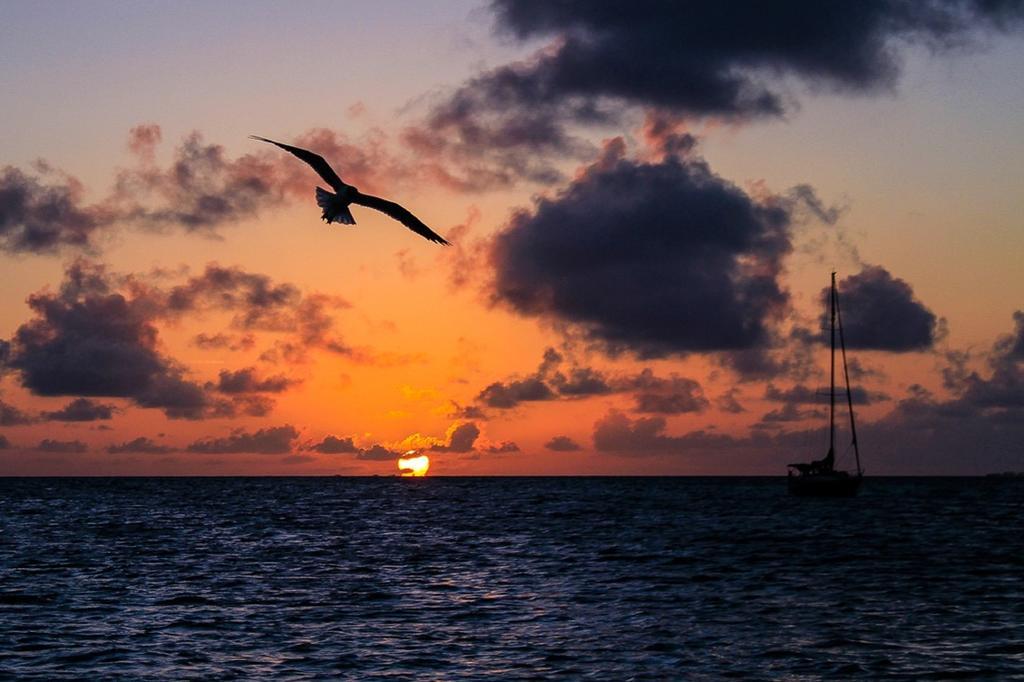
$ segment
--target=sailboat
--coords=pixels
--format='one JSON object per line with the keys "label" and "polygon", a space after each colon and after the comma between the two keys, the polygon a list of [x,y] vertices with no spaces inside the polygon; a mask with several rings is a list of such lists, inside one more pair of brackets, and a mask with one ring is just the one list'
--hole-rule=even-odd
{"label": "sailboat", "polygon": [[[809,497],[851,497],[857,495],[863,476],[860,460],[844,339],[835,272],[831,276],[830,303],[830,336],[831,354],[830,358],[829,427],[829,449],[824,458],[807,463],[788,464],[788,490],[791,495]],[[836,331],[838,327],[839,339],[853,447],[856,463],[856,473],[835,469],[835,426],[836,398],[835,381]]]}

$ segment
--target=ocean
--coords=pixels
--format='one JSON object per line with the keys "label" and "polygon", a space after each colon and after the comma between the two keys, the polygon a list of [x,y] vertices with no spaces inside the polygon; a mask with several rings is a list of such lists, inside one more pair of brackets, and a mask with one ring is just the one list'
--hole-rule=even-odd
{"label": "ocean", "polygon": [[924,679],[1024,677],[1024,480],[866,478],[859,498],[830,500],[790,498],[782,478],[335,478],[0,479],[0,676],[27,679],[504,679],[561,677],[599,679]]}

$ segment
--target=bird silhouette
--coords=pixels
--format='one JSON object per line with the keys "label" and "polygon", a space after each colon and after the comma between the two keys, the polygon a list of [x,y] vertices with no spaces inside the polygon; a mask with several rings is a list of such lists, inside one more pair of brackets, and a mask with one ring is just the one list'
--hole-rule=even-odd
{"label": "bird silhouette", "polygon": [[392,201],[362,193],[355,187],[344,182],[326,161],[323,157],[311,151],[251,134],[250,138],[272,144],[294,155],[312,167],[337,193],[332,193],[320,187],[316,188],[317,205],[323,209],[322,219],[329,224],[333,222],[354,226],[356,222],[348,206],[354,204],[374,209],[387,215],[428,240],[443,245],[450,245],[447,241],[431,229],[404,207]]}

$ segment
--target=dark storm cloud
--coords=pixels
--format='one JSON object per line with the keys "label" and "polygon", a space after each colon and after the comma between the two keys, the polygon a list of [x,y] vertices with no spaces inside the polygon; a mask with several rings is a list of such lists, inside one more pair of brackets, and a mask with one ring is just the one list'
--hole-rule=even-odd
{"label": "dark storm cloud", "polygon": [[76,398],[59,410],[43,412],[42,417],[49,421],[83,422],[112,419],[116,407],[110,404],[98,403],[87,398]]}
{"label": "dark storm cloud", "polygon": [[646,147],[661,156],[675,156],[684,155],[694,150],[699,139],[687,131],[687,121],[681,117],[662,110],[652,109],[646,112],[641,130],[641,136]]}
{"label": "dark storm cloud", "polygon": [[[894,401],[893,410],[874,422],[858,422],[858,436],[865,465],[879,474],[973,474],[1020,469],[1020,443],[1024,441],[1024,359],[1014,353],[1021,315],[1014,315],[1015,333],[998,340],[987,357],[987,371],[971,371],[963,354],[954,354],[945,379],[952,395],[942,399],[919,385],[910,386],[907,396]],[[679,435],[668,435],[666,419],[658,417],[634,419],[614,410],[594,423],[594,443],[598,451],[627,456],[679,455],[696,466],[712,471],[727,467],[753,466],[766,473],[780,470],[789,459],[779,453],[806,449],[808,442],[820,442],[821,429],[771,432],[756,428],[749,436],[733,436],[701,430]],[[779,412],[797,412],[810,391],[775,391],[773,395],[790,399]],[[846,447],[849,442],[849,433],[842,425],[836,442]],[[789,419],[774,422],[776,430]],[[770,420],[759,424],[772,425]]]}
{"label": "dark storm cloud", "polygon": [[33,417],[16,406],[9,404],[0,399],[0,426],[16,426],[29,424],[35,421]]}
{"label": "dark storm cloud", "polygon": [[546,449],[554,451],[563,452],[578,451],[582,449],[581,446],[568,436],[561,435],[552,437],[544,446]]}
{"label": "dark storm cloud", "polygon": [[251,273],[236,267],[227,267],[214,263],[209,263],[201,274],[191,277],[184,283],[171,288],[166,295],[166,306],[169,311],[181,313],[207,309],[219,309],[237,312],[235,323],[239,328],[276,329],[282,326],[291,326],[291,322],[282,320],[281,314],[292,309],[301,301],[301,290],[289,283],[274,283],[270,277],[261,273]]}
{"label": "dark storm cloud", "polygon": [[278,393],[284,392],[298,382],[283,375],[279,375],[262,378],[258,377],[256,367],[247,367],[235,371],[227,370],[222,370],[219,374],[218,380],[215,386],[217,390],[223,393],[233,394],[261,392]]}
{"label": "dark storm cloud", "polygon": [[68,266],[59,292],[44,291],[28,297],[36,317],[18,328],[10,344],[4,343],[5,369],[18,372],[22,385],[39,395],[105,396],[130,398],[139,407],[162,409],[169,418],[194,419],[243,415],[264,416],[274,408],[274,401],[265,394],[283,392],[299,382],[282,375],[259,376],[252,367],[222,371],[217,381],[202,385],[186,378],[186,368],[159,351],[158,324],[213,311],[231,313],[230,327],[244,331],[240,338],[224,334],[202,335],[207,347],[231,345],[242,350],[255,344],[254,331],[280,335],[265,356],[301,363],[313,348],[340,354],[355,362],[381,361],[370,349],[350,349],[337,335],[332,311],[350,306],[339,297],[303,292],[292,284],[275,282],[265,275],[211,263],[200,273],[175,286],[163,286],[164,275],[114,275],[102,265],[79,259]]}
{"label": "dark storm cloud", "polygon": [[361,447],[356,445],[352,437],[340,437],[328,435],[319,442],[305,445],[304,449],[326,454],[354,454],[356,459],[371,461],[394,461],[404,454],[377,443],[373,444],[368,447]]}
{"label": "dark storm cloud", "polygon": [[594,146],[570,134],[561,122],[565,119],[583,118],[592,123],[611,121],[613,115],[588,104],[578,108],[571,103],[533,101],[529,108],[518,102],[515,113],[492,106],[509,84],[515,90],[516,75],[507,69],[472,80],[433,108],[423,123],[406,128],[402,141],[420,158],[432,160],[433,179],[441,185],[460,192],[475,192],[509,186],[523,179],[549,185],[561,179],[563,175],[550,160],[562,156],[581,157],[593,154]]}
{"label": "dark storm cloud", "polygon": [[[256,142],[246,141],[252,146],[248,152],[234,158],[230,157],[223,146],[205,141],[200,131],[191,132],[174,150],[171,161],[165,166],[157,165],[155,150],[162,137],[159,125],[144,124],[131,129],[128,147],[136,157],[137,164],[120,172],[110,201],[119,207],[121,221],[158,229],[176,229],[216,236],[222,227],[259,215],[290,200],[299,200],[312,204],[314,185],[321,180],[302,162],[289,155]],[[392,140],[380,129],[371,129],[358,137],[323,128],[313,128],[289,141],[320,154],[336,166],[344,180],[371,193],[384,192],[409,179],[443,180],[434,164],[417,155],[401,157],[392,151]]]}
{"label": "dark storm cloud", "polygon": [[310,449],[320,453],[329,454],[354,453],[358,452],[359,448],[354,443],[352,437],[340,438],[332,435],[328,435],[321,441],[311,446]]}
{"label": "dark storm cloud", "polygon": [[11,446],[10,442],[6,436],[0,433],[0,450],[9,449]]}
{"label": "dark storm cloud", "polygon": [[206,350],[220,350],[243,351],[252,349],[255,345],[255,338],[253,334],[249,333],[237,335],[222,333],[209,334],[205,333],[199,333],[193,339],[193,344],[197,347]]}
{"label": "dark storm cloud", "polygon": [[736,397],[740,391],[736,388],[732,388],[722,395],[717,398],[715,402],[716,406],[721,410],[728,413],[736,414],[741,413],[746,411],[744,407],[739,402]]}
{"label": "dark storm cloud", "polygon": [[[482,431],[476,422],[459,420],[452,423],[447,429],[443,437],[425,436],[418,433],[410,435],[403,443],[406,448],[411,448],[418,453],[428,452],[433,453],[450,453],[468,455],[468,459],[479,459],[483,453],[496,454],[518,452],[519,448],[516,443],[508,441],[497,442],[481,439]],[[383,452],[393,452],[383,446],[373,446],[379,448],[384,448],[380,452],[380,459],[388,459]],[[409,456],[395,450],[395,456]],[[365,455],[358,458],[367,458]]]}
{"label": "dark storm cloud", "polygon": [[[515,407],[522,402],[537,402],[557,399],[557,394],[549,384],[555,369],[562,360],[562,356],[553,348],[546,348],[540,364],[536,372],[524,378],[517,378],[492,383],[482,390],[476,397],[477,402],[493,408],[506,409]],[[565,377],[561,377],[561,383],[566,383]]]}
{"label": "dark storm cloud", "polygon": [[507,383],[501,382],[492,383],[481,391],[477,397],[478,401],[489,407],[500,408],[512,408],[523,402],[528,402],[552,400],[556,398],[556,394],[543,380],[536,377],[530,377],[520,380],[514,380]]}
{"label": "dark storm cloud", "polygon": [[113,454],[165,454],[176,451],[177,448],[160,444],[147,437],[139,437],[132,440],[119,444],[113,444],[107,447],[107,452]]}
{"label": "dark storm cloud", "polygon": [[1024,441],[1024,374],[1018,368],[1014,376],[997,373],[987,379],[974,375],[960,394],[951,399],[939,399],[921,387],[912,386],[908,397],[898,401],[894,410],[878,421],[857,427],[862,451],[879,463],[876,467],[884,472],[919,474],[981,474],[997,471],[1020,470],[1020,443]]}
{"label": "dark storm cloud", "polygon": [[240,429],[233,431],[231,435],[221,438],[210,438],[198,440],[189,445],[187,449],[190,452],[208,454],[237,453],[270,454],[281,454],[291,452],[293,442],[299,435],[297,430],[288,424],[278,427],[263,428],[251,433]]}
{"label": "dark storm cloud", "polygon": [[[389,358],[367,349],[349,347],[335,332],[335,320],[332,311],[350,308],[350,304],[339,297],[318,293],[305,293],[289,282],[276,282],[265,274],[249,272],[239,268],[210,263],[202,272],[162,294],[160,304],[168,316],[212,310],[233,312],[231,326],[246,333],[237,342],[239,348],[247,348],[249,332],[260,331],[289,335],[260,357],[271,362],[303,362],[312,348],[345,356],[352,361],[364,364],[385,363]],[[232,342],[228,337],[203,336],[202,342],[209,347],[221,347]],[[397,357],[396,364],[409,359]]]}
{"label": "dark storm cloud", "polygon": [[[881,475],[962,475],[1020,469],[1020,442],[1024,441],[1024,421],[1019,415],[1009,420],[1006,412],[975,410],[957,401],[939,400],[918,387],[884,417],[874,422],[857,424],[863,463],[871,471]],[[821,453],[807,451],[809,443],[821,442],[822,429],[787,431],[774,434],[757,431],[748,436],[733,436],[705,431],[697,431],[676,435],[666,434],[666,420],[657,417],[632,420],[622,413],[612,412],[595,422],[594,439],[596,451],[626,457],[673,456],[692,465],[699,471],[715,472],[744,470],[768,474],[779,474],[795,453],[806,452],[808,457],[819,457]],[[846,447],[848,435],[841,432],[836,441]]]}
{"label": "dark storm cloud", "polygon": [[44,291],[30,296],[28,302],[37,317],[18,328],[11,343],[5,367],[18,372],[22,385],[38,395],[104,396],[129,398],[140,407],[162,409],[169,418],[192,419],[246,415],[263,416],[273,409],[273,401],[262,393],[280,393],[298,382],[283,376],[259,377],[252,368],[223,371],[216,382],[203,386],[186,378],[184,367],[160,352],[157,323],[211,310],[233,312],[232,326],[285,334],[294,358],[314,347],[340,352],[341,343],[333,331],[334,320],[326,311],[347,305],[333,297],[303,293],[291,284],[274,282],[264,275],[211,264],[199,275],[189,278],[185,283],[165,290],[136,276],[114,276],[101,265],[80,260],[69,265],[58,292]]}
{"label": "dark storm cloud", "polygon": [[656,377],[651,370],[645,369],[639,374],[621,383],[625,386],[636,390],[634,397],[636,403],[635,412],[645,413],[678,414],[704,411],[710,404],[703,392],[701,385],[695,380],[675,375],[667,379]]}
{"label": "dark storm cloud", "polygon": [[134,224],[157,228],[182,228],[187,231],[216,234],[219,227],[250,217],[284,200],[290,171],[267,152],[244,155],[236,159],[228,159],[222,146],[205,143],[199,133],[192,133],[175,150],[170,164],[164,169],[155,164],[155,148],[161,138],[159,125],[147,124],[132,128],[127,145],[139,161],[135,167],[119,170],[114,190],[97,204],[85,204],[83,186],[76,179],[39,162],[34,174],[8,165],[0,173],[0,250],[15,253],[55,253],[66,248],[88,251],[96,249],[98,237],[107,229]]}
{"label": "dark storm cloud", "polygon": [[1013,333],[998,340],[990,353],[988,362],[990,371],[987,377],[955,364],[946,374],[946,384],[958,397],[958,403],[966,409],[986,411],[989,415],[999,413],[1024,420],[1024,357],[1021,353],[1021,340],[1024,336],[1024,314],[1018,311],[1013,314],[1015,329]]}
{"label": "dark storm cloud", "polygon": [[857,358],[849,358],[847,367],[850,377],[853,379],[880,378],[885,376],[884,372],[878,369],[866,365]]}
{"label": "dark storm cloud", "polygon": [[[232,159],[221,145],[206,142],[200,132],[191,132],[172,152],[168,164],[158,165],[156,151],[163,138],[160,126],[149,123],[131,128],[126,144],[136,163],[118,171],[113,189],[96,204],[85,204],[82,183],[40,161],[32,172],[10,166],[0,169],[0,250],[12,253],[55,253],[65,249],[94,250],[102,233],[131,226],[162,230],[178,229],[217,237],[222,227],[253,217],[294,198],[311,199],[315,177],[290,156],[260,148]],[[316,128],[300,136],[297,142],[331,158],[344,160],[344,177],[373,191],[405,177],[430,171],[416,159],[403,163],[387,150],[387,139],[378,130],[361,140],[351,140],[342,134]]]}
{"label": "dark storm cloud", "polygon": [[1020,2],[976,0],[821,2],[806,0],[785,3],[640,1],[628,4],[538,0],[497,0],[492,3],[498,27],[521,41],[549,38],[551,42],[528,59],[496,68],[473,78],[434,105],[423,124],[410,130],[406,137],[423,155],[434,154],[463,169],[462,177],[493,186],[521,176],[545,182],[554,172],[543,160],[579,152],[582,143],[568,131],[573,124],[609,123],[618,120],[624,107],[649,107],[688,117],[710,116],[736,120],[781,116],[792,107],[797,93],[785,84],[800,84],[811,90],[862,94],[891,90],[900,75],[903,47],[918,44],[939,52],[962,47],[990,32],[1016,30],[1024,11]]}
{"label": "dark storm cloud", "polygon": [[[195,420],[210,416],[234,416],[234,410],[231,404],[212,398],[200,385],[182,377],[183,369],[168,364],[150,377],[145,387],[130,397],[141,407],[148,408],[161,409],[168,418]],[[173,362],[168,359],[167,363]]]}
{"label": "dark storm cloud", "polygon": [[472,450],[480,434],[480,429],[474,422],[467,422],[459,425],[450,431],[447,451],[454,452],[468,452]]}
{"label": "dark storm cloud", "polygon": [[776,196],[760,202],[711,172],[701,159],[671,157],[653,164],[622,158],[622,143],[610,143],[605,155],[555,197],[538,199],[532,211],[520,211],[492,243],[491,258],[495,272],[493,299],[521,314],[578,327],[598,347],[612,353],[629,350],[643,357],[659,357],[678,352],[742,350],[761,346],[771,339],[775,322],[787,308],[789,298],[778,281],[782,257],[790,251],[790,201]]}
{"label": "dark storm cloud", "polygon": [[797,403],[786,403],[782,408],[771,410],[762,417],[762,423],[772,423],[801,421],[814,418],[822,418],[826,415],[824,411],[811,409],[805,410],[799,408]]}
{"label": "dark storm cloud", "polygon": [[717,355],[715,359],[718,363],[732,371],[740,382],[750,382],[777,379],[802,381],[816,371],[816,354],[820,337],[818,333],[798,327],[790,329],[789,334],[778,334],[764,346],[723,352]]}
{"label": "dark storm cloud", "polygon": [[379,444],[374,444],[371,447],[359,450],[356,455],[356,459],[371,461],[394,461],[403,456],[403,453],[397,452]]}
{"label": "dark storm cloud", "polygon": [[72,395],[130,398],[140,406],[160,408],[171,418],[198,418],[211,406],[202,388],[182,378],[182,369],[157,350],[158,338],[151,301],[145,296],[115,290],[116,284],[101,266],[77,260],[69,266],[59,292],[44,291],[30,296],[27,302],[37,317],[18,328],[13,338],[8,366],[18,371],[22,385],[37,395],[50,396]]}
{"label": "dark storm cloud", "polygon": [[560,395],[567,397],[583,397],[606,394],[614,390],[602,372],[589,367],[574,367],[568,370],[568,374],[556,373],[552,376],[551,382],[557,389]]}
{"label": "dark storm cloud", "polygon": [[643,413],[678,414],[703,411],[708,406],[708,401],[702,396],[696,397],[689,393],[678,393],[665,395],[640,393],[636,395],[636,412]]}
{"label": "dark storm cloud", "polygon": [[153,164],[153,148],[160,140],[159,126],[147,125],[134,128],[129,135],[129,146],[138,156],[141,165],[119,172],[115,196],[124,220],[152,227],[180,227],[190,232],[216,233],[217,228],[255,215],[265,208],[282,202],[284,198],[276,163],[262,153],[247,154],[235,159],[228,159],[223,146],[206,143],[199,132],[192,132],[174,151],[172,160],[166,169]]}
{"label": "dark storm cloud", "polygon": [[463,406],[454,401],[450,401],[448,416],[455,419],[476,420],[487,420],[488,416],[483,409],[475,405],[469,405]]}
{"label": "dark storm cloud", "polygon": [[507,441],[489,445],[483,448],[484,452],[495,454],[518,452],[521,450],[515,442]]}
{"label": "dark storm cloud", "polygon": [[659,377],[648,367],[633,375],[608,375],[591,367],[575,365],[563,370],[561,366],[564,358],[552,348],[548,348],[536,372],[524,378],[515,378],[493,383],[478,394],[477,401],[493,408],[502,409],[513,408],[524,402],[559,400],[573,400],[609,394],[632,393],[636,404],[635,411],[640,412],[671,414],[702,411],[710,405],[698,381],[674,374],[667,378]]}
{"label": "dark storm cloud", "polygon": [[28,302],[37,317],[18,328],[13,339],[9,366],[20,371],[23,385],[39,395],[133,396],[142,393],[157,376],[169,371],[169,366],[156,350],[157,329],[153,326],[150,312],[140,305],[138,300],[112,291],[102,267],[76,260],[68,269],[59,293],[43,292],[29,296]]}
{"label": "dark storm cloud", "polygon": [[59,176],[45,166],[39,175],[29,175],[17,168],[7,166],[0,173],[0,250],[10,253],[54,253],[66,247],[88,250],[94,247],[97,234],[115,219],[115,214],[108,208],[97,205],[85,205],[83,201],[83,187],[74,178]]}
{"label": "dark storm cloud", "polygon": [[443,444],[437,444],[431,447],[431,450],[445,452],[464,453],[474,451],[474,446],[480,434],[480,429],[474,422],[466,422],[454,425],[447,431],[447,442]]}
{"label": "dark storm cloud", "polygon": [[229,402],[218,401],[218,409],[210,416],[217,416],[232,417],[244,414],[249,416],[260,417],[270,414],[276,406],[276,401],[264,395],[247,394],[245,395],[232,395]]}
{"label": "dark storm cloud", "polygon": [[[840,308],[845,339],[847,348],[902,352],[927,350],[933,346],[940,333],[939,322],[935,314],[916,298],[910,284],[893,276],[880,266],[867,266],[862,271],[839,282]],[[829,295],[826,288],[820,298],[826,311],[821,318],[822,326],[828,328],[827,310]]]}
{"label": "dark storm cloud", "polygon": [[646,456],[670,453],[684,453],[697,449],[728,450],[736,445],[736,439],[728,435],[698,431],[680,436],[670,436],[664,434],[667,423],[664,417],[642,417],[633,421],[623,413],[613,410],[594,424],[594,444],[597,451],[612,452],[634,456]]}
{"label": "dark storm cloud", "polygon": [[738,471],[746,463],[768,464],[772,467],[784,467],[779,458],[780,452],[792,452],[794,448],[804,448],[814,436],[820,436],[820,431],[805,430],[771,433],[755,428],[749,436],[736,436],[703,429],[677,435],[666,434],[667,422],[664,417],[642,417],[635,420],[613,409],[594,423],[594,442],[596,451],[631,457],[641,457],[671,455],[683,457],[718,471],[728,467]]}
{"label": "dark storm cloud", "polygon": [[1015,326],[1013,333],[1002,338],[997,342],[996,351],[1003,359],[1014,361],[1020,361],[1024,360],[1024,311],[1016,311],[1012,314]]}
{"label": "dark storm cloud", "polygon": [[87,444],[79,440],[64,441],[51,439],[44,439],[37,445],[36,449],[40,451],[56,453],[84,453],[89,449]]}
{"label": "dark storm cloud", "polygon": [[[764,397],[766,400],[783,403],[820,405],[826,403],[829,392],[828,387],[812,388],[803,384],[798,384],[786,389],[781,389],[770,382],[766,388]],[[883,392],[869,391],[863,387],[855,386],[850,391],[854,404],[861,405],[866,405],[889,400],[889,396]],[[837,380],[842,380],[838,372],[842,371],[837,368]]]}

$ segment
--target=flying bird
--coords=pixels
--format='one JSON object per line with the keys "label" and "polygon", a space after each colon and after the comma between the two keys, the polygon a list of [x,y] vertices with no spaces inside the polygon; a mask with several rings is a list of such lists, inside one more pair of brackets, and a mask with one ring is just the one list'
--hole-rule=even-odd
{"label": "flying bird", "polygon": [[323,209],[322,219],[329,224],[335,222],[347,225],[357,224],[348,206],[354,204],[374,209],[387,215],[428,240],[443,245],[450,245],[447,241],[431,229],[404,207],[394,202],[374,196],[362,193],[355,187],[344,182],[322,156],[307,150],[251,134],[250,138],[272,144],[294,155],[312,167],[337,193],[332,193],[320,187],[315,188],[317,205]]}

